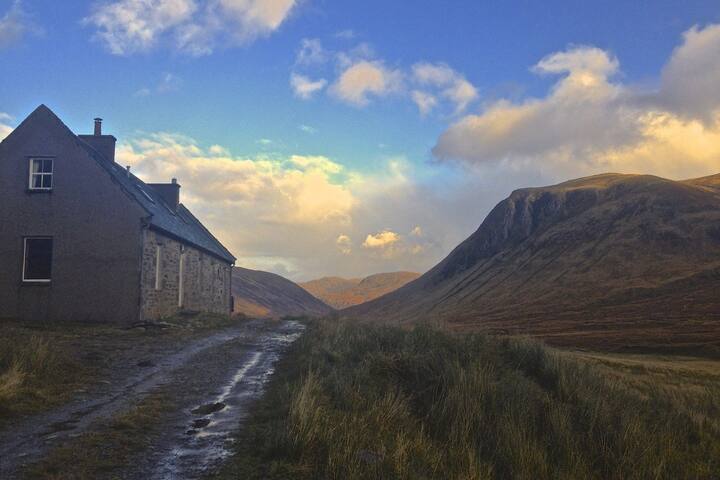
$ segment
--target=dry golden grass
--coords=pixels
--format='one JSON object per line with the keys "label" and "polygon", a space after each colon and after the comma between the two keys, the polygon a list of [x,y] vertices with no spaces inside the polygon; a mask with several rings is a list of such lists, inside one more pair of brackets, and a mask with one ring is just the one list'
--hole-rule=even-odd
{"label": "dry golden grass", "polygon": [[0,322],[0,428],[4,428],[12,421],[24,415],[37,413],[63,403],[105,376],[114,368],[124,368],[113,363],[129,354],[128,361],[137,361],[129,352],[156,348],[164,342],[177,342],[243,321],[242,317],[229,318],[216,315],[186,315],[168,319],[175,327],[164,329],[128,329],[106,324],[91,325],[83,324],[38,324],[14,322]]}
{"label": "dry golden grass", "polygon": [[0,422],[16,415],[38,411],[44,407],[66,399],[71,389],[75,388],[89,376],[89,369],[85,368],[70,355],[68,351],[55,345],[52,341],[52,335],[6,328],[0,343]]}
{"label": "dry golden grass", "polygon": [[579,479],[712,478],[720,469],[720,385],[715,362],[702,360],[602,355],[556,351],[529,339],[487,337],[478,335],[455,336],[429,328],[407,329],[327,322],[314,323],[279,367],[271,387],[240,436],[236,456],[218,478],[400,478],[486,479],[490,478]]}
{"label": "dry golden grass", "polygon": [[159,393],[148,396],[130,410],[115,417],[105,424],[51,451],[49,455],[23,472],[23,478],[30,480],[95,480],[99,478],[122,478],[119,473],[125,468],[133,457],[151,445],[150,435],[160,422],[163,414],[172,408],[172,402],[165,396]]}

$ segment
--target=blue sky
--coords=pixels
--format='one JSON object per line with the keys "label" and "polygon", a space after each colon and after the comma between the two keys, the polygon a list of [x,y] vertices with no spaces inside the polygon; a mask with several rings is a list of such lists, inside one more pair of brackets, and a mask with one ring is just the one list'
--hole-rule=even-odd
{"label": "blue sky", "polygon": [[[480,224],[485,213],[512,189],[608,169],[678,176],[710,173],[720,168],[713,160],[717,93],[698,101],[704,87],[682,83],[682,73],[701,67],[700,77],[715,78],[719,58],[715,27],[720,20],[720,6],[711,1],[513,1],[435,1],[220,0],[4,1],[0,2],[0,119],[9,130],[41,102],[47,104],[77,133],[89,132],[94,115],[105,117],[105,129],[120,139],[121,156],[152,181],[172,172],[184,180],[188,203],[203,215],[247,266],[268,269],[299,279],[329,274],[360,275],[401,268],[420,271],[429,267]],[[677,143],[702,129],[693,144],[711,145],[700,153]],[[571,140],[553,130],[538,140],[533,133],[547,125],[573,133]],[[226,224],[228,219],[263,238],[251,240]],[[207,177],[215,164],[225,180]],[[274,190],[266,192],[247,187],[257,183]],[[533,128],[534,115],[550,119]],[[207,186],[228,196],[220,198],[207,192]],[[638,156],[640,151],[654,151],[652,158]],[[634,121],[615,130],[629,115]],[[668,160],[683,153],[690,160]]]}

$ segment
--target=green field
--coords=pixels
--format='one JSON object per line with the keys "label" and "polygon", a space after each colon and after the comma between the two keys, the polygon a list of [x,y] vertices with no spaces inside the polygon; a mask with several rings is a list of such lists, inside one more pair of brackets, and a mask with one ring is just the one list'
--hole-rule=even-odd
{"label": "green field", "polygon": [[457,336],[423,327],[410,331],[391,327],[322,321],[313,323],[279,366],[266,394],[240,432],[236,453],[218,478],[436,478],[467,479],[502,478],[575,479],[717,478],[720,468],[720,362],[696,358],[606,354],[552,350],[532,340],[475,335]]}

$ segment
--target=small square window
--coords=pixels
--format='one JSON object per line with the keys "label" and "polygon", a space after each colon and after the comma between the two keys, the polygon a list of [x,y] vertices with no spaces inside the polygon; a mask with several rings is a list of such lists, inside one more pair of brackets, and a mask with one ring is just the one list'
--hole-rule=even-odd
{"label": "small square window", "polygon": [[53,243],[53,239],[48,237],[26,237],[24,241],[23,281],[28,282],[50,282],[51,278]]}
{"label": "small square window", "polygon": [[30,167],[29,190],[52,190],[53,186],[53,159],[49,158],[32,158],[30,161]]}

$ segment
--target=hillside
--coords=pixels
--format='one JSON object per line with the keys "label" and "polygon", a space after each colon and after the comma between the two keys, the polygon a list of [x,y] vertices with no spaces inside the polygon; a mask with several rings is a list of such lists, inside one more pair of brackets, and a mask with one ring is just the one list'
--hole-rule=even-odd
{"label": "hillside", "polygon": [[345,316],[402,322],[429,320],[439,322],[455,330],[470,330],[537,335],[555,344],[615,348],[668,348],[691,351],[698,345],[720,345],[720,175],[684,181],[673,181],[651,176],[606,174],[583,178],[547,187],[516,190],[492,210],[479,228],[429,272],[395,292],[343,312]]}
{"label": "hillside", "polygon": [[235,303],[235,312],[258,318],[269,317],[300,316],[320,316],[330,313],[333,309],[294,283],[278,275],[267,272],[252,270],[239,267],[234,267],[232,277],[232,292]]}
{"label": "hillside", "polygon": [[363,303],[379,297],[397,289],[420,276],[420,274],[412,272],[392,272],[372,275],[362,279],[358,278],[348,279],[337,277],[327,277],[298,284],[303,288],[332,307],[340,309]]}

